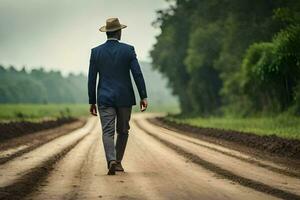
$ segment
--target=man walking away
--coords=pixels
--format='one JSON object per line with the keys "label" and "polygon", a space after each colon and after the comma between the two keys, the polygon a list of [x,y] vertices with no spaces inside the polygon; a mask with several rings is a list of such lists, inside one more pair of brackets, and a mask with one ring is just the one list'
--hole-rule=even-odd
{"label": "man walking away", "polygon": [[[136,103],[135,97],[131,80],[130,74],[130,70],[138,89],[140,99],[140,107],[141,111],[145,111],[148,105],[146,88],[142,72],[139,65],[134,48],[133,46],[119,42],[121,38],[121,29],[125,28],[128,26],[120,24],[118,18],[111,18],[106,20],[106,26],[102,26],[99,30],[102,32],[106,32],[107,38],[106,42],[92,49],[91,52],[88,79],[88,90],[90,109],[90,113],[95,116],[97,116],[97,102],[102,128],[102,137],[108,169],[108,175],[115,175],[115,171],[124,171],[121,162],[122,161],[126,146],[128,137],[128,132],[130,128],[129,124],[132,108]],[[114,142],[115,128],[116,126],[117,138],[116,145]],[[99,76],[98,81],[97,94],[96,91],[96,84],[97,76]]]}

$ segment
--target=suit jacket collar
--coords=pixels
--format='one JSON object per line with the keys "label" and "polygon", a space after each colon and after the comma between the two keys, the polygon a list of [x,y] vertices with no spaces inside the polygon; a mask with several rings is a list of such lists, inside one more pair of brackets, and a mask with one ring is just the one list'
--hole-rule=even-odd
{"label": "suit jacket collar", "polygon": [[118,42],[120,41],[116,38],[108,38],[106,42]]}

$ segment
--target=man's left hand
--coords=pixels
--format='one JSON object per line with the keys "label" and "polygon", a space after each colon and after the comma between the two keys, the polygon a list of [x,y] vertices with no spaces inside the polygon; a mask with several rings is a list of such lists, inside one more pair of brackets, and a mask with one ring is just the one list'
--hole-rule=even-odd
{"label": "man's left hand", "polygon": [[140,108],[141,112],[145,111],[147,109],[148,103],[146,97],[144,100],[143,98],[140,102]]}

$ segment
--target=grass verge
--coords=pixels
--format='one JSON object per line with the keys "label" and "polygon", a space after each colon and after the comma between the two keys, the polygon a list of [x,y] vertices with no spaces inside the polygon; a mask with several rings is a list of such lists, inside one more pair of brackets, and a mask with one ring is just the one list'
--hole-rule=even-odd
{"label": "grass verge", "polygon": [[244,118],[224,117],[211,117],[207,118],[199,117],[193,117],[173,116],[171,115],[166,117],[166,120],[172,121],[181,124],[186,124],[197,127],[208,128],[213,128],[227,130],[231,130],[243,132],[253,133],[257,135],[275,135],[279,137],[291,139],[296,139],[300,140],[300,118],[289,116],[283,115],[275,117]]}
{"label": "grass verge", "polygon": [[0,121],[37,121],[43,119],[55,119],[69,117],[75,117],[85,116],[89,114],[89,104],[0,104]]}

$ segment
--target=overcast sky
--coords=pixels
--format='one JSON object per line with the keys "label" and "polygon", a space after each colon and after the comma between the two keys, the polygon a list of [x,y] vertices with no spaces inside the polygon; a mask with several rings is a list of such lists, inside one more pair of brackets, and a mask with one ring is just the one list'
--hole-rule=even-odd
{"label": "overcast sky", "polygon": [[160,32],[152,27],[151,23],[156,17],[155,10],[167,7],[165,0],[25,0],[0,0],[0,64],[7,66],[10,64],[20,68],[24,65],[28,68],[34,68],[42,66],[47,69],[56,69],[65,72],[87,72],[90,53],[90,49],[102,43],[106,40],[106,35],[98,31],[99,27],[105,24],[105,20],[110,17],[118,17],[121,23],[125,24],[129,27],[123,30],[122,40],[135,46],[139,60],[150,61],[149,52],[155,41],[155,36]]}

